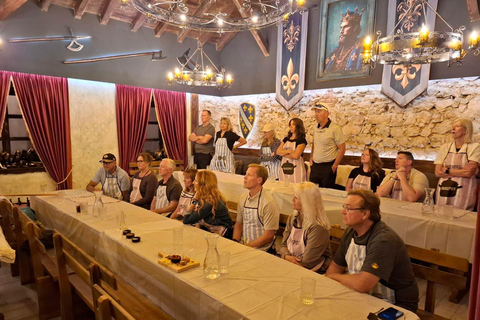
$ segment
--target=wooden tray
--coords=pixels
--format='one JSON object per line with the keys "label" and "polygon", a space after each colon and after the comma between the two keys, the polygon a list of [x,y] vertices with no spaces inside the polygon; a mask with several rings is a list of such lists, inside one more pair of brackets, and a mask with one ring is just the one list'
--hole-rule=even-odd
{"label": "wooden tray", "polygon": [[167,259],[165,254],[161,252],[158,252],[158,254],[161,259],[158,260],[158,263],[163,266],[168,268],[178,273],[182,272],[195,267],[200,266],[200,262],[191,259],[185,266],[179,265],[181,264],[176,264],[172,263],[169,259]]}

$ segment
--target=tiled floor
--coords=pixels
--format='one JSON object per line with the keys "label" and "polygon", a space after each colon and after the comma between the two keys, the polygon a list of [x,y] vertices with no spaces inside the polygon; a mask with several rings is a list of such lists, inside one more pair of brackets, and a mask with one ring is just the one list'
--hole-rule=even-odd
{"label": "tiled floor", "polygon": [[[6,320],[38,320],[38,315],[37,298],[35,290],[35,285],[31,284],[22,286],[18,277],[11,277],[9,265],[2,263],[0,270],[0,313],[4,314]],[[459,304],[455,304],[448,301],[449,296],[449,292],[448,288],[441,286],[437,286],[436,306],[435,313],[444,317],[455,320],[466,320],[468,309],[468,293]],[[420,299],[419,307],[423,309],[425,300],[426,282],[422,280],[419,281]]]}

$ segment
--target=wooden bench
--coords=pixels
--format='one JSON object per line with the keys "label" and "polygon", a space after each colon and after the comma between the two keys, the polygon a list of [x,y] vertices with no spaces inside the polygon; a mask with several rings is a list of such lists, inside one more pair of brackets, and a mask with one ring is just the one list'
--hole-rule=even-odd
{"label": "wooden bench", "polygon": [[[17,247],[16,239],[14,231],[13,216],[13,207],[11,203],[6,199],[1,199],[0,204],[1,226],[3,230],[5,238],[10,247],[16,249]],[[19,275],[19,259],[17,255],[14,262],[15,263],[10,264],[11,272],[12,277],[15,277]]]}
{"label": "wooden bench", "polygon": [[33,272],[29,246],[27,234],[23,231],[26,230],[26,222],[22,229],[22,223],[18,214],[22,211],[17,207],[13,207],[13,220],[15,237],[16,247],[16,256],[18,260],[19,264],[20,281],[22,285],[34,282]]}
{"label": "wooden bench", "polygon": [[[132,176],[139,171],[138,167],[136,162],[130,162],[129,165],[129,172],[130,176]],[[154,173],[158,175],[158,168],[161,162],[162,161],[153,161],[150,166],[150,170]],[[182,160],[172,160],[175,162],[176,166],[175,171],[184,171],[184,161]]]}
{"label": "wooden bench", "polygon": [[341,228],[338,224],[335,224],[331,226],[330,231],[330,243],[332,254],[332,258],[333,258],[340,245],[340,241],[343,236],[345,229]]}
{"label": "wooden bench", "polygon": [[93,294],[96,307],[95,310],[96,319],[101,320],[111,320],[112,318],[118,320],[135,320],[135,318],[130,314],[112,297],[98,284],[94,284],[92,288],[93,290]]}
{"label": "wooden bench", "polygon": [[427,249],[406,245],[409,256],[413,259],[412,264],[415,276],[422,279],[427,280],[427,287],[425,303],[425,310],[418,309],[417,314],[422,320],[427,319],[440,319],[444,320],[445,318],[434,314],[435,308],[435,297],[436,291],[435,284],[439,284],[460,291],[468,289],[470,269],[469,260]]}

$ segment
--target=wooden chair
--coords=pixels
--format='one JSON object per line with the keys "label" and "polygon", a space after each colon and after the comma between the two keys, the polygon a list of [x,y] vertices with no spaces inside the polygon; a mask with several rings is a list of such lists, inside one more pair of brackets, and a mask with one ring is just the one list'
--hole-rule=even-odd
{"label": "wooden chair", "polygon": [[[139,171],[138,167],[136,162],[130,162],[129,165],[129,172],[130,176],[132,176]],[[182,171],[185,169],[183,160],[174,160],[174,161],[176,165],[175,171]],[[161,161],[153,161],[150,166],[152,172],[158,175],[158,165],[159,167]]]}
{"label": "wooden chair", "polygon": [[340,241],[345,231],[346,230],[342,228],[337,224],[334,225],[330,227],[330,244],[332,253],[332,257],[334,256],[336,251],[338,250],[340,243]]}
{"label": "wooden chair", "polygon": [[34,279],[36,284],[39,310],[39,317],[41,320],[54,318],[60,316],[60,300],[58,284],[58,269],[53,256],[48,255],[47,251],[44,245],[40,240],[42,236],[43,229],[31,220],[27,215],[17,208],[14,208],[19,218],[23,231],[27,236],[29,245],[31,262],[32,262]]}
{"label": "wooden chair", "polygon": [[[13,218],[13,205],[6,199],[0,199],[0,204],[1,226],[3,230],[5,238],[9,245],[13,248],[17,248],[16,239],[14,231]],[[19,259],[17,256],[14,263],[10,264],[11,272],[12,277],[16,277],[20,274],[19,269]]]}
{"label": "wooden chair", "polygon": [[34,278],[32,264],[30,257],[29,243],[26,231],[26,223],[31,220],[27,217],[29,221],[24,220],[22,228],[22,223],[20,219],[20,213],[24,213],[17,207],[13,207],[13,212],[12,210],[13,218],[14,230],[16,246],[16,256],[18,259],[19,267],[20,281],[22,285],[34,282]]}
{"label": "wooden chair", "polygon": [[[425,305],[425,310],[418,309],[417,314],[422,320],[427,319],[447,319],[434,314],[435,308],[435,295],[436,291],[435,284],[440,284],[453,289],[460,290],[466,290],[469,282],[466,274],[470,274],[469,260],[453,256],[435,251],[417,247],[406,245],[407,251],[410,257],[415,260],[412,263],[414,273],[416,277],[427,280],[427,287]],[[441,266],[454,271],[452,272],[439,270]]]}
{"label": "wooden chair", "polygon": [[226,204],[228,211],[233,223],[237,222],[236,221],[236,219],[237,213],[238,203],[231,201],[227,201],[227,204]]}
{"label": "wooden chair", "polygon": [[112,318],[118,320],[135,320],[135,318],[131,315],[104,290],[98,284],[94,284],[92,288],[93,290],[93,294],[96,307],[95,311],[96,319],[101,320],[111,320]]}
{"label": "wooden chair", "polygon": [[[53,237],[54,242],[55,252],[58,268],[58,281],[61,295],[60,299],[61,313],[62,319],[74,319],[75,315],[84,311],[74,300],[78,296],[90,310],[95,311],[89,269],[92,264],[98,264],[94,259],[68,239],[56,231]],[[111,288],[111,292],[117,289],[116,277],[109,271],[103,267],[99,267],[101,270],[99,278]],[[67,266],[73,270],[74,274],[68,274],[67,270]],[[76,295],[72,295],[72,290]]]}

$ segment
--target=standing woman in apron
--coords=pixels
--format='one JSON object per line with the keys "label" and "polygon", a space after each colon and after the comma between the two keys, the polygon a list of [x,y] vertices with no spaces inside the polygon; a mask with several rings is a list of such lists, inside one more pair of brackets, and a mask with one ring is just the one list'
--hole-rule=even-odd
{"label": "standing woman in apron", "polygon": [[460,209],[473,210],[477,201],[477,186],[476,175],[480,159],[480,144],[472,142],[473,127],[471,120],[460,118],[454,121],[451,132],[454,141],[446,144],[441,147],[434,162],[435,166],[435,175],[440,178],[437,185],[441,185],[446,180],[450,179],[458,183],[461,188],[457,189],[455,197],[442,197],[440,194],[440,188],[437,188],[436,197],[436,204],[441,205],[448,204]]}
{"label": "standing woman in apron", "polygon": [[218,181],[216,175],[212,171],[206,170],[202,170],[197,173],[195,181],[194,180],[195,194],[192,203],[188,209],[189,212],[184,216],[183,223],[186,224],[193,224],[197,223],[202,228],[214,233],[231,238],[231,231],[233,224],[227,209],[226,206],[226,200],[218,189]]}
{"label": "standing woman in apron", "polygon": [[303,158],[303,152],[307,144],[304,125],[302,120],[298,118],[294,118],[289,121],[289,132],[280,145],[277,150],[277,154],[282,157],[281,164],[280,166],[287,162],[287,161],[291,163],[295,166],[293,176],[284,175],[281,167],[279,170],[279,180],[282,181],[288,180],[294,183],[299,183],[307,180],[306,175],[305,162]]}
{"label": "standing woman in apron", "polygon": [[363,151],[361,158],[361,165],[357,168],[353,169],[349,175],[346,187],[346,191],[358,189],[364,189],[371,190],[375,193],[377,188],[385,177],[385,172],[382,168],[383,164],[379,157],[378,153],[372,149],[368,148]]}
{"label": "standing woman in apron", "polygon": [[182,220],[193,200],[195,193],[194,183],[196,176],[198,172],[196,169],[190,168],[192,169],[187,169],[183,172],[184,180],[184,189],[181,194],[177,208],[172,214],[170,218],[173,219],[177,219]]}
{"label": "standing woman in apron", "polygon": [[135,173],[133,177],[132,183],[132,187],[130,195],[130,203],[144,208],[148,210],[155,194],[158,182],[156,177],[150,169],[150,165],[153,160],[153,158],[149,153],[145,152],[141,153],[137,156],[137,165],[139,172]]}
{"label": "standing woman in apron", "polygon": [[[216,132],[214,147],[215,145],[215,153],[211,161],[210,165],[210,169],[214,171],[219,171],[229,173],[235,173],[234,158],[232,151],[233,149],[241,146],[247,143],[246,139],[238,135],[232,131],[232,125],[230,119],[223,117],[220,121],[220,131]],[[238,144],[234,145],[238,140]]]}
{"label": "standing woman in apron", "polygon": [[262,131],[264,137],[261,144],[261,148],[258,157],[260,164],[266,167],[268,171],[268,178],[274,181],[278,180],[278,176],[280,164],[281,157],[275,153],[281,143],[281,141],[275,137],[275,128],[273,124],[265,124]]}
{"label": "standing woman in apron", "polygon": [[294,196],[292,200],[293,206],[295,213],[288,218],[283,236],[282,244],[279,253],[283,259],[311,270],[317,272],[324,274],[328,268],[331,261],[330,234],[329,232],[330,224],[325,212],[319,187],[311,182],[303,182],[294,186]]}

